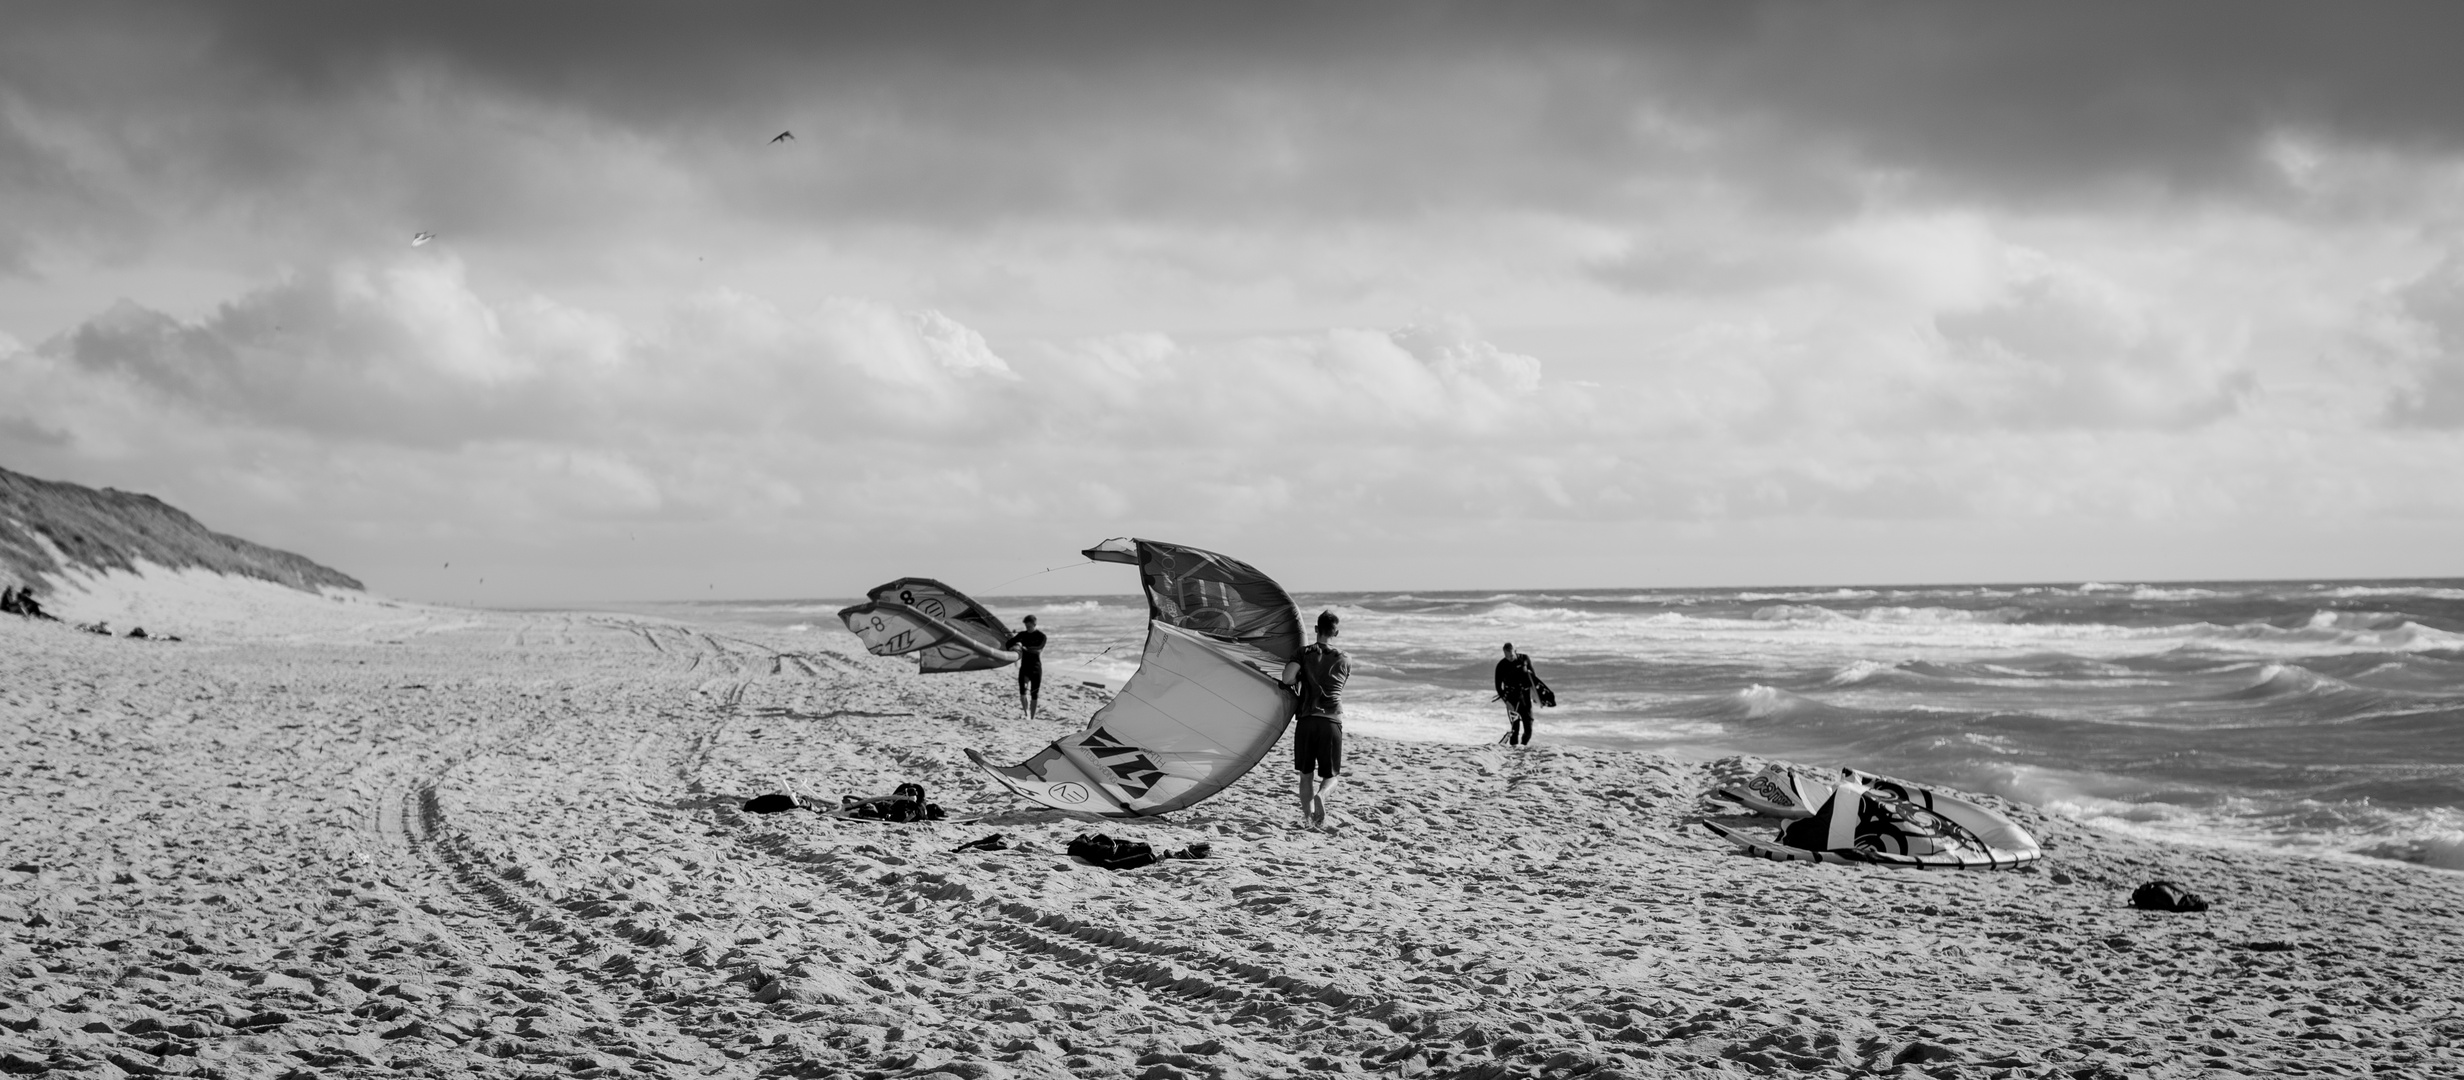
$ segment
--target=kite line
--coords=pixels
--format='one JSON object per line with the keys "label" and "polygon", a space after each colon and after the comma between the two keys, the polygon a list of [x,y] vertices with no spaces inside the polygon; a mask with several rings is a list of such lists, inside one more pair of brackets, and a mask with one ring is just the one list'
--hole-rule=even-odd
{"label": "kite line", "polygon": [[1095,560],[1083,559],[1078,562],[1051,567],[1017,577],[991,587],[987,592],[992,592],[1011,584],[1044,574],[1081,565],[1095,565]]}

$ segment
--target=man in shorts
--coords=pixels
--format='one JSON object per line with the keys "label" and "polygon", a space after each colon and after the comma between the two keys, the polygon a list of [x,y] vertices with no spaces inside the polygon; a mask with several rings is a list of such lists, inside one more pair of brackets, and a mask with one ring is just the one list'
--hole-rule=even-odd
{"label": "man in shorts", "polygon": [[1037,628],[1037,617],[1031,614],[1022,619],[1024,628],[1007,639],[1003,648],[1018,652],[1017,681],[1022,710],[1029,721],[1034,720],[1040,703],[1040,688],[1042,676],[1041,653],[1047,642],[1047,635]]}
{"label": "man in shorts", "polygon": [[1323,829],[1326,821],[1326,797],[1341,772],[1342,728],[1341,694],[1351,673],[1348,656],[1332,644],[1339,632],[1339,617],[1331,611],[1323,611],[1316,619],[1316,642],[1304,648],[1284,672],[1284,683],[1298,698],[1294,748],[1300,816],[1305,828]]}

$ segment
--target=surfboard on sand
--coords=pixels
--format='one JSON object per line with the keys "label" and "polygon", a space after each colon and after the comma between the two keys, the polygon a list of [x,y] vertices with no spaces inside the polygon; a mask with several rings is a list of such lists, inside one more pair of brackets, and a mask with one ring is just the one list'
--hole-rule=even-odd
{"label": "surfboard on sand", "polygon": [[2032,835],[2000,813],[1963,798],[1923,786],[1843,768],[1841,780],[1814,812],[1785,823],[1776,836],[1765,839],[1713,821],[1703,823],[1714,833],[1753,855],[1783,861],[1875,864],[1933,869],[2014,867],[2038,861],[2043,851]]}

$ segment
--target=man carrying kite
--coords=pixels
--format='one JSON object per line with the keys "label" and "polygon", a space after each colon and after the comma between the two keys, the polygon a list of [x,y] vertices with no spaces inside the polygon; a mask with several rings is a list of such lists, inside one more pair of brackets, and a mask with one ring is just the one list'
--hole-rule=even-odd
{"label": "man carrying kite", "polygon": [[1329,609],[1316,618],[1316,642],[1303,648],[1286,668],[1283,681],[1298,697],[1294,743],[1299,809],[1304,827],[1315,830],[1324,828],[1327,814],[1325,799],[1341,770],[1342,732],[1341,694],[1351,673],[1348,656],[1332,644],[1339,633],[1339,617]]}
{"label": "man carrying kite", "polygon": [[1023,629],[1007,638],[1002,648],[1017,652],[1017,681],[1022,710],[1029,720],[1034,720],[1040,703],[1041,667],[1041,653],[1047,643],[1047,635],[1037,628],[1037,617],[1031,614],[1022,617]]}

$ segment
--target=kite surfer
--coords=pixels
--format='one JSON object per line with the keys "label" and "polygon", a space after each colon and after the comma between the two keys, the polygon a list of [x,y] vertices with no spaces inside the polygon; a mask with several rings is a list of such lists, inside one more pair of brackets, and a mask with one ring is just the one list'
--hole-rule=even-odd
{"label": "kite surfer", "polygon": [[1304,648],[1286,668],[1284,682],[1299,699],[1294,744],[1299,809],[1304,827],[1316,830],[1326,826],[1326,793],[1332,789],[1341,770],[1342,730],[1341,694],[1350,677],[1349,657],[1332,643],[1339,633],[1339,617],[1329,609],[1316,617],[1316,642]]}
{"label": "kite surfer", "polygon": [[1017,683],[1022,709],[1029,720],[1035,720],[1040,702],[1040,687],[1042,679],[1041,654],[1048,640],[1047,635],[1037,628],[1037,617],[1031,614],[1022,619],[1023,629],[1005,640],[1003,648],[1017,652]]}
{"label": "kite surfer", "polygon": [[1533,729],[1533,699],[1535,688],[1545,688],[1533,670],[1530,656],[1517,654],[1512,642],[1503,645],[1503,657],[1495,667],[1494,680],[1497,697],[1506,703],[1509,725],[1504,741],[1510,745],[1529,745]]}

